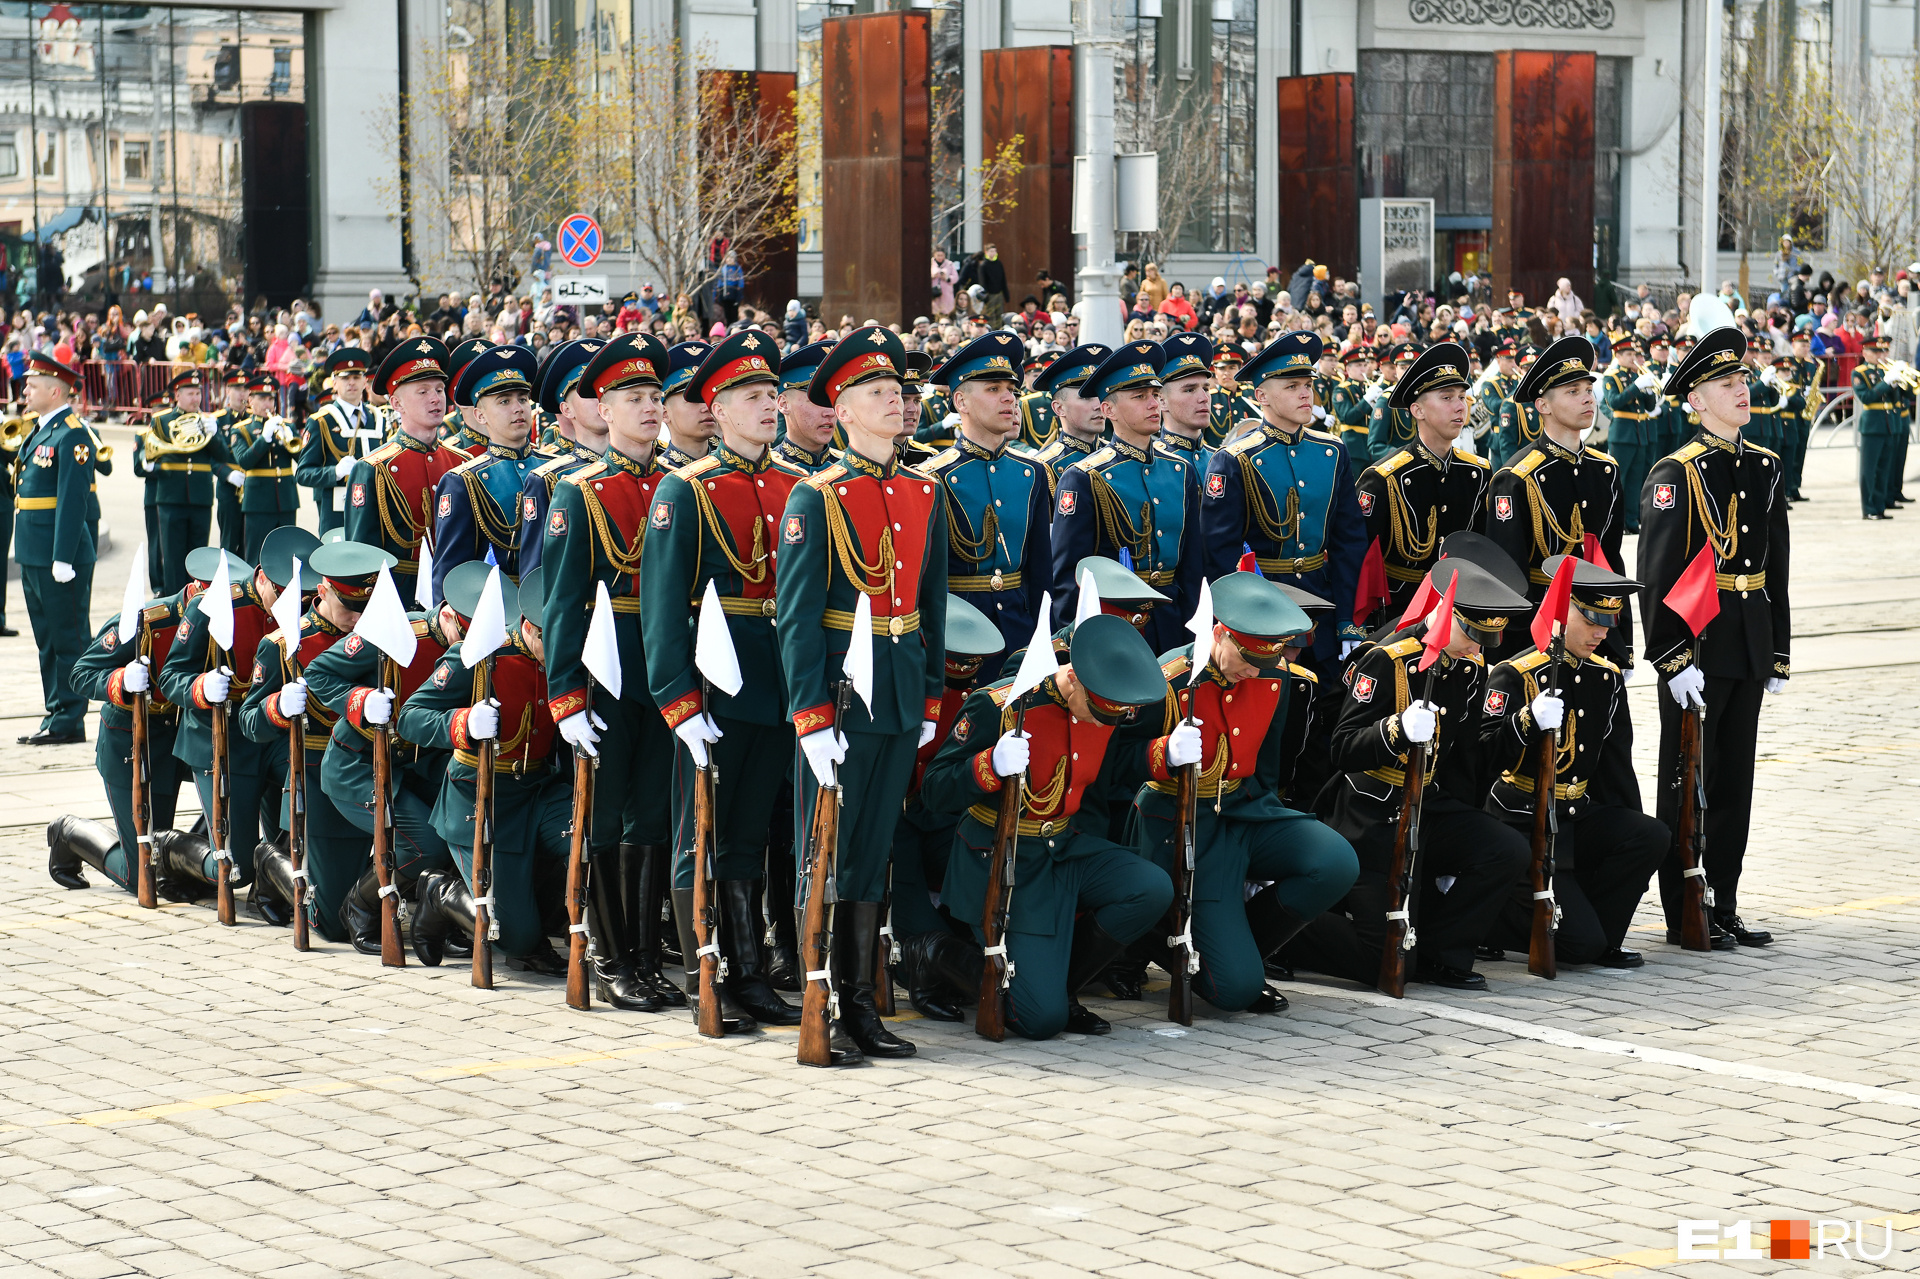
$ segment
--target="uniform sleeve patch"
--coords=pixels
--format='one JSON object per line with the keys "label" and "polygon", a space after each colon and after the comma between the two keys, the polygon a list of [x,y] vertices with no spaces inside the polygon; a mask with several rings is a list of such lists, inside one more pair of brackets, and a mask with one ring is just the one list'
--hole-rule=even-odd
{"label": "uniform sleeve patch", "polygon": [[432,680],[434,688],[446,688],[450,675],[450,668],[442,664],[436,670]]}
{"label": "uniform sleeve patch", "polygon": [[356,507],[365,507],[365,483],[357,483],[352,486],[351,502]]}
{"label": "uniform sleeve patch", "polygon": [[260,660],[256,659],[251,676],[251,683],[258,684],[264,680],[265,676],[265,670],[264,665]]}
{"label": "uniform sleeve patch", "polygon": [[1656,509],[1668,510],[1674,509],[1676,502],[1676,485],[1669,483],[1663,483],[1654,485],[1653,504]]}
{"label": "uniform sleeve patch", "polygon": [[1513,505],[1511,496],[1501,495],[1494,498],[1494,513],[1496,518],[1503,521],[1512,520]]}
{"label": "uniform sleeve patch", "polygon": [[1352,685],[1352,694],[1356,702],[1363,703],[1370,703],[1376,690],[1376,681],[1374,677],[1366,675],[1356,676]]}
{"label": "uniform sleeve patch", "polygon": [[1484,713],[1490,716],[1498,716],[1503,715],[1507,699],[1507,692],[1500,690],[1490,690],[1486,694],[1484,705]]}
{"label": "uniform sleeve patch", "polygon": [[1077,507],[1077,494],[1073,491],[1064,489],[1059,493],[1058,504],[1058,514],[1069,516],[1074,514]]}
{"label": "uniform sleeve patch", "polygon": [[111,650],[118,646],[117,633],[117,628],[110,627],[102,635],[101,642],[104,649]]}
{"label": "uniform sleeve patch", "polygon": [[90,450],[87,444],[76,444],[73,448],[74,459],[77,464],[86,464],[90,458]]}
{"label": "uniform sleeve patch", "polygon": [[1209,474],[1206,481],[1206,495],[1210,498],[1217,499],[1224,496],[1226,489],[1224,476],[1217,474]]}
{"label": "uniform sleeve patch", "polygon": [[556,508],[551,511],[547,524],[548,535],[563,536],[567,533],[567,521],[564,509]]}
{"label": "uniform sleeve patch", "polygon": [[528,496],[523,499],[523,519],[528,522],[532,522],[537,516],[537,504],[533,496]]}
{"label": "uniform sleeve patch", "polygon": [[1366,490],[1358,490],[1357,498],[1360,509],[1364,516],[1370,516],[1373,510],[1375,498],[1375,494]]}
{"label": "uniform sleeve patch", "polygon": [[783,526],[783,533],[782,537],[785,544],[801,544],[805,538],[805,515],[800,513],[794,513],[786,516]]}
{"label": "uniform sleeve patch", "polygon": [[965,742],[971,734],[971,718],[962,718],[956,723],[951,731],[951,737],[956,741]]}
{"label": "uniform sleeve patch", "polygon": [[439,499],[437,510],[438,515],[442,518],[448,517],[451,513],[452,502],[450,493],[443,493]]}
{"label": "uniform sleeve patch", "polygon": [[348,636],[344,644],[344,651],[346,655],[351,656],[356,655],[364,645],[364,638],[360,635],[355,633]]}
{"label": "uniform sleeve patch", "polygon": [[650,520],[651,527],[656,529],[665,530],[671,527],[673,516],[673,508],[670,502],[661,501],[654,504]]}

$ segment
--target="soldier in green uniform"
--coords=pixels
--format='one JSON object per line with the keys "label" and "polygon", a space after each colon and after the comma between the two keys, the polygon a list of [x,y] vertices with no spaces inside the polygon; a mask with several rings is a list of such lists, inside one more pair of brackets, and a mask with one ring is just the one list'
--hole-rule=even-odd
{"label": "soldier in green uniform", "polygon": [[560,345],[541,366],[534,396],[540,408],[556,422],[557,438],[566,446],[558,455],[536,466],[526,477],[520,497],[519,566],[523,572],[539,565],[544,552],[544,525],[558,481],[566,475],[598,460],[607,449],[607,429],[596,400],[580,392],[580,379],[585,367],[605,344],[600,338],[576,340]]}
{"label": "soldier in green uniform", "polygon": [[1083,820],[1080,802],[1114,752],[1114,731],[1131,714],[1164,701],[1168,685],[1151,651],[1135,629],[1119,618],[1100,614],[1073,627],[1069,661],[1024,698],[1025,714],[1008,702],[1012,676],[972,692],[963,705],[946,742],[924,773],[920,795],[930,810],[960,815],[941,894],[950,915],[973,931],[972,945],[950,932],[928,934],[923,960],[951,987],[967,993],[981,989],[984,905],[1000,793],[1007,784],[1026,773],[1013,857],[1013,894],[1003,940],[1011,972],[1006,997],[1006,1025],[1022,1038],[1046,1039],[1064,1030],[1105,1035],[1111,1026],[1078,1002],[1079,990],[1161,919],[1173,897],[1167,873],[1131,849],[1106,838],[1104,811],[1091,826]]}
{"label": "soldier in green uniform", "polygon": [[1748,347],[1743,360],[1751,371],[1749,378],[1750,420],[1741,432],[1750,442],[1773,452],[1777,455],[1781,453],[1781,435],[1779,419],[1783,398],[1772,375],[1772,353],[1770,348],[1763,352],[1757,344]]}
{"label": "soldier in green uniform", "polygon": [[448,353],[447,365],[449,410],[439,429],[441,443],[469,457],[478,456],[486,451],[489,439],[485,431],[474,419],[470,390],[460,380],[468,365],[483,352],[492,349],[492,343],[482,338],[470,338],[457,343]]}
{"label": "soldier in green uniform", "polygon": [[1237,373],[1245,361],[1245,356],[1236,346],[1229,344],[1217,348],[1213,358],[1215,385],[1211,395],[1206,440],[1208,447],[1218,449],[1234,437],[1241,424],[1259,417],[1259,410],[1249,390],[1237,381]]}
{"label": "soldier in green uniform", "polygon": [[[1059,351],[1046,351],[1022,361],[1022,388],[1018,394],[1019,444],[1028,450],[1039,451],[1051,444],[1057,431],[1057,424],[1051,408],[1052,395],[1038,388],[1038,378],[1061,356]],[[911,423],[908,428],[910,434],[916,427]]]}
{"label": "soldier in green uniform", "polygon": [[247,383],[249,418],[233,427],[234,436],[246,438],[235,459],[246,481],[240,498],[246,527],[243,558],[257,558],[264,540],[273,529],[296,523],[298,512],[297,439],[289,422],[273,413],[277,402],[272,376],[257,373]]}
{"label": "soldier in green uniform", "polygon": [[184,561],[189,552],[207,544],[213,515],[216,487],[244,481],[235,470],[225,434],[213,415],[197,412],[199,392],[196,369],[178,373],[171,384],[176,404],[197,406],[158,416],[143,442],[142,465],[153,476],[151,486],[157,504],[161,551],[161,589],[165,594],[180,590],[188,579]]}
{"label": "soldier in green uniform", "polygon": [[1600,401],[1609,418],[1608,451],[1620,462],[1627,534],[1638,533],[1640,490],[1655,458],[1652,438],[1660,403],[1658,375],[1642,367],[1643,339],[1633,334],[1613,346],[1614,365],[1602,379]]}
{"label": "soldier in green uniform", "polygon": [[[236,366],[223,373],[224,403],[213,416],[218,429],[222,432],[230,455],[237,461],[252,439],[246,386],[247,373]],[[228,483],[216,486],[219,544],[237,556],[245,552],[244,512],[242,498],[244,471],[236,469],[224,476]]]}
{"label": "soldier in green uniform", "polygon": [[1112,351],[1108,346],[1089,342],[1066,352],[1036,379],[1035,389],[1051,395],[1053,415],[1059,427],[1052,442],[1036,455],[1045,468],[1050,500],[1057,492],[1059,473],[1096,450],[1100,445],[1103,424],[1099,402],[1080,396],[1079,388]]}
{"label": "soldier in green uniform", "polygon": [[[1500,404],[1493,435],[1491,461],[1497,471],[1514,460],[1540,438],[1540,422],[1538,413],[1531,402],[1511,397]],[[1535,362],[1544,357],[1538,352],[1521,364],[1522,381]]]}
{"label": "soldier in green uniform", "polygon": [[[938,483],[896,463],[894,442],[903,425],[901,376],[906,354],[896,334],[868,325],[843,338],[815,371],[808,393],[816,405],[833,405],[849,446],[839,462],[794,487],[780,523],[777,626],[789,708],[804,759],[796,812],[810,814],[818,785],[838,780],[845,792],[834,864],[832,969],[846,1034],[868,1055],[903,1056],[915,1051],[881,1022],[874,1001],[875,958],[887,889],[887,863],[918,747],[934,736],[943,692],[948,533]],[[872,693],[850,701],[845,717],[836,722],[833,686],[842,677],[848,649],[855,643],[872,646]],[[872,632],[852,635],[860,595],[871,604]]]}
{"label": "soldier in green uniform", "polygon": [[366,402],[371,356],[359,348],[342,346],[328,355],[323,369],[332,399],[310,415],[300,437],[296,484],[311,489],[318,514],[318,530],[322,533],[344,525],[348,490],[345,483],[355,463],[384,443],[385,431],[381,413]]}
{"label": "soldier in green uniform", "polygon": [[942,450],[921,442],[916,439],[923,399],[934,371],[932,356],[923,351],[908,351],[902,371],[903,413],[903,430],[896,440],[896,457],[905,465],[920,467]]}
{"label": "soldier in green uniform", "polygon": [[136,436],[132,455],[133,473],[142,480],[143,496],[143,511],[149,584],[157,588],[164,576],[161,567],[161,545],[157,491],[154,481],[157,474],[145,466],[144,456],[150,430],[163,414],[171,413],[171,396],[163,389],[147,396],[144,407],[148,410],[148,430],[141,430]]}
{"label": "soldier in green uniform", "polygon": [[[9,442],[0,437],[0,564],[4,564],[8,558],[15,528],[15,480],[19,465],[20,447],[34,430],[34,421],[23,418],[20,433]],[[15,637],[20,632],[6,624],[7,575],[0,572],[0,638]]]}
{"label": "soldier in green uniform", "polygon": [[1330,391],[1329,419],[1324,424],[1325,430],[1337,436],[1347,448],[1349,463],[1356,481],[1372,460],[1367,436],[1373,407],[1367,398],[1368,375],[1373,353],[1372,348],[1363,342],[1347,349],[1342,358],[1343,375]]}
{"label": "soldier in green uniform", "polygon": [[1822,402],[1823,367],[1820,360],[1811,354],[1811,336],[1807,329],[1798,329],[1790,339],[1791,357],[1785,366],[1777,366],[1784,380],[1798,389],[1801,402],[1800,412],[1788,422],[1788,451],[1782,460],[1787,469],[1789,501],[1795,502],[1808,501],[1801,488],[1805,461],[1813,424]]}
{"label": "soldier in green uniform", "polygon": [[[1161,715],[1144,715],[1132,747],[1148,779],[1136,794],[1137,843],[1141,853],[1170,874],[1176,865],[1178,769],[1198,763],[1191,935],[1201,963],[1193,978],[1195,992],[1225,1012],[1252,1008],[1265,992],[1264,963],[1311,921],[1344,897],[1357,878],[1359,866],[1350,843],[1310,815],[1286,806],[1279,795],[1289,746],[1288,719],[1309,715],[1309,705],[1295,705],[1286,649],[1312,631],[1313,623],[1280,587],[1252,572],[1233,572],[1212,584],[1215,627],[1206,650],[1190,643],[1160,656],[1169,687]],[[1249,899],[1248,880],[1267,885]],[[1162,949],[1157,952],[1172,964],[1185,960]]]}
{"label": "soldier in green uniform", "polygon": [[38,655],[45,714],[35,731],[17,738],[22,744],[45,745],[84,742],[87,699],[72,686],[71,669],[90,639],[89,607],[96,554],[96,526],[89,520],[96,480],[94,441],[72,404],[82,381],[78,371],[44,353],[30,353],[24,390],[25,406],[38,420],[19,452],[13,556],[21,568],[22,585]]}
{"label": "soldier in green uniform", "polygon": [[[953,444],[955,423],[948,420],[953,413],[950,395],[942,388],[933,386],[922,396],[917,426],[914,433],[916,441],[939,449],[949,447]],[[836,446],[844,446],[844,437],[836,433]]]}
{"label": "soldier in green uniform", "polygon": [[[784,716],[786,698],[774,620],[779,519],[800,474],[774,465],[770,451],[777,428],[777,353],[767,336],[749,328],[712,345],[685,392],[709,406],[721,434],[708,455],[663,478],[655,495],[641,560],[641,615],[648,684],[662,716],[681,742],[675,758],[673,899],[683,955],[692,954],[696,771],[711,763],[717,772],[714,823],[714,874],[725,997],[757,1023],[782,1026],[799,1024],[800,1011],[784,1002],[769,984],[764,954],[763,873],[779,786],[793,759],[793,729]],[[712,687],[696,660],[696,629],[701,608],[721,611],[743,682],[735,693]],[[788,901],[775,900],[775,911],[789,910]]]}
{"label": "soldier in green uniform", "polygon": [[1887,378],[1884,357],[1889,345],[1887,338],[1874,334],[1865,340],[1861,362],[1852,373],[1852,387],[1859,410],[1859,486],[1863,519],[1889,519],[1894,489],[1889,486],[1895,437],[1908,429],[1902,413],[1902,390]]}
{"label": "soldier in green uniform", "polygon": [[[1661,459],[1675,451],[1698,430],[1698,419],[1684,398],[1670,393],[1663,380],[1663,408],[1655,453]],[[1662,377],[1670,379],[1671,372],[1676,370],[1693,348],[1697,340],[1690,334],[1684,334],[1664,349],[1656,342],[1653,347],[1656,359],[1664,355],[1666,361]]]}
{"label": "soldier in green uniform", "polygon": [[[685,998],[659,971],[661,907],[669,892],[673,736],[649,690],[641,621],[642,557],[657,490],[666,476],[656,451],[664,416],[663,384],[669,361],[668,351],[652,335],[629,333],[612,339],[592,358],[575,385],[579,394],[596,399],[610,435],[604,457],[565,476],[556,488],[545,526],[542,562],[549,713],[572,750],[598,756],[592,822],[596,882],[600,881],[604,943],[596,943],[610,993],[630,1005],[683,1006]],[[619,696],[592,683],[582,653],[600,585],[608,591],[622,678]]]}
{"label": "soldier in green uniform", "polygon": [[435,515],[434,495],[444,474],[467,460],[467,455],[439,441],[438,432],[445,410],[448,374],[446,348],[434,338],[417,338],[398,345],[383,361],[371,385],[374,393],[385,397],[399,424],[391,439],[352,463],[348,475],[345,539],[379,547],[397,557],[395,571],[403,598],[417,597],[421,550]]}
{"label": "soldier in green uniform", "polygon": [[805,475],[815,474],[834,463],[831,455],[836,419],[831,408],[813,404],[807,395],[807,387],[814,371],[834,345],[832,341],[823,340],[790,351],[780,363],[778,404],[783,424],[783,434],[773,448],[776,463]]}
{"label": "soldier in green uniform", "polygon": [[1510,337],[1497,340],[1493,352],[1493,366],[1480,374],[1472,389],[1473,407],[1471,418],[1477,451],[1499,465],[1492,455],[1499,442],[1498,429],[1502,408],[1519,382],[1518,356],[1520,349]]}
{"label": "soldier in green uniform", "polygon": [[1391,398],[1394,387],[1421,354],[1409,344],[1397,344],[1382,361],[1379,380],[1365,394],[1372,406],[1368,429],[1368,451],[1371,462],[1379,462],[1413,442],[1418,432],[1408,409],[1393,407]]}
{"label": "soldier in green uniform", "polygon": [[717,432],[712,413],[705,404],[686,393],[694,375],[710,349],[706,342],[686,341],[668,348],[668,367],[663,387],[665,437],[660,448],[660,463],[663,469],[672,470],[705,456]]}

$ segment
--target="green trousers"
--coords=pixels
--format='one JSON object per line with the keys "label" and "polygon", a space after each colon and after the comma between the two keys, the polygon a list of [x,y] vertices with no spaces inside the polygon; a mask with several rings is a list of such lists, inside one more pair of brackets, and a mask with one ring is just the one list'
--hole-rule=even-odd
{"label": "green trousers", "polygon": [[[761,879],[780,782],[795,750],[795,735],[789,724],[766,726],[716,716],[723,737],[709,746],[719,775],[715,801],[716,880]],[[698,773],[687,747],[675,741],[673,826],[673,886],[680,889],[693,888],[692,852],[696,833],[695,781]],[[598,849],[609,845],[596,835],[593,846]]]}
{"label": "green trousers", "polygon": [[1618,443],[1610,449],[1621,467],[1625,511],[1625,527],[1628,532],[1637,532],[1639,527],[1641,491],[1651,467],[1658,458],[1650,445],[1637,443]]}
{"label": "green trousers", "polygon": [[45,714],[40,729],[63,734],[84,732],[88,700],[73,689],[71,669],[92,638],[89,610],[94,563],[74,564],[75,577],[67,583],[54,582],[51,567],[21,566],[22,585],[39,660]]}
{"label": "green trousers", "polygon": [[[842,793],[837,854],[833,874],[837,901],[878,902],[886,900],[888,871],[895,832],[917,753],[918,725],[911,731],[899,734],[849,733],[848,758],[838,767]],[[804,871],[805,836],[810,827],[818,784],[811,767],[795,748],[796,822],[800,834],[795,853],[802,869],[796,875],[796,906],[804,905],[806,877]]]}
{"label": "green trousers", "polygon": [[[96,743],[96,765],[101,775],[119,842],[105,859],[105,873],[125,890],[134,891],[137,886],[137,843],[133,822],[132,775],[133,738],[130,729],[102,723]],[[150,832],[173,827],[180,785],[187,780],[189,769],[171,754],[178,719],[171,717],[164,721],[150,720],[148,748]]]}
{"label": "green trousers", "polygon": [[[322,788],[320,752],[309,750],[305,779],[305,863],[310,891],[307,904],[309,925],[328,941],[343,942],[350,940],[340,921],[340,909],[347,895],[370,864],[371,839],[346,820]],[[277,810],[284,813],[286,799],[282,796]]]}
{"label": "green trousers", "polygon": [[[607,723],[599,741],[600,765],[596,770],[591,847],[599,849],[622,843],[666,845],[672,835],[675,756],[682,748],[650,699],[624,698],[617,702],[603,695],[596,697],[592,710]],[[565,783],[571,787],[570,769]]]}
{"label": "green trousers", "polygon": [[1894,450],[1895,437],[1881,435],[1861,435],[1859,439],[1859,486],[1863,516],[1874,516],[1885,512],[1890,496],[1887,481],[1892,471],[1891,456]]}
{"label": "green trousers", "polygon": [[184,560],[190,552],[208,544],[212,514],[211,507],[180,504],[162,504],[158,510],[161,579],[156,594],[169,595],[182,589],[189,579]]}
{"label": "green trousers", "polygon": [[[281,815],[283,810],[287,752],[284,743],[278,747],[248,742],[249,750],[230,749],[228,829],[230,849],[242,883],[252,882],[254,850],[259,841],[277,839],[282,832]],[[211,769],[194,770],[194,782],[204,813],[211,813],[213,773]],[[209,825],[208,871],[212,874],[216,850],[211,847],[214,836]],[[309,768],[309,774],[317,780],[318,768]],[[309,801],[317,790],[317,785],[310,788]]]}
{"label": "green trousers", "polygon": [[[494,805],[494,840],[491,852],[491,891],[494,901],[491,917],[499,926],[498,948],[513,958],[533,953],[545,943],[546,935],[534,886],[537,874],[564,868],[570,852],[571,779],[556,775],[527,781],[503,774],[497,776]],[[447,777],[435,821],[449,845],[460,874],[474,892],[471,837],[474,796],[472,781]],[[465,844],[448,832],[463,811]]]}
{"label": "green trousers", "polygon": [[944,881],[958,819],[950,815],[929,813],[915,800],[909,801],[896,827],[891,862],[890,920],[897,938],[948,928],[948,924],[935,903]]}
{"label": "green trousers", "polygon": [[276,528],[295,523],[297,519],[297,511],[256,511],[244,513],[245,526],[244,551],[238,551],[247,562],[258,567],[258,557],[261,546],[268,534]]}
{"label": "green trousers", "polygon": [[[246,520],[239,493],[231,490],[231,486],[223,482],[219,485],[222,490],[217,500],[218,521],[221,547],[236,556],[243,555],[246,542],[245,530]],[[245,556],[251,564],[251,556]]]}

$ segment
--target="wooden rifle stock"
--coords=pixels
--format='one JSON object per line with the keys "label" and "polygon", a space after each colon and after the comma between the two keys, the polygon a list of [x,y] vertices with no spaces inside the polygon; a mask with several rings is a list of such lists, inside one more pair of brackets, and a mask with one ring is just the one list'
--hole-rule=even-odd
{"label": "wooden rifle stock", "polygon": [[[1417,941],[1412,917],[1418,893],[1418,856],[1420,848],[1420,823],[1429,743],[1412,743],[1409,749],[1389,873],[1386,939],[1376,988],[1393,998],[1404,998],[1408,962]],[[1430,704],[1435,667],[1429,666],[1420,701]]]}
{"label": "wooden rifle stock", "polygon": [[[975,1025],[976,1033],[994,1042],[1003,1042],[1006,1031],[1006,991],[1014,971],[1007,953],[1006,931],[1011,892],[1015,882],[1017,855],[1018,823],[1024,804],[1027,776],[1024,771],[1019,776],[1003,779],[983,903],[982,933],[985,940],[985,957]],[[1025,695],[1016,709],[1015,734],[1024,733]]]}
{"label": "wooden rifle stock", "polygon": [[[808,891],[798,939],[804,987],[797,1059],[801,1065],[832,1066],[831,1027],[834,1000],[828,963],[830,939],[827,898],[831,887],[829,862],[837,856],[838,822],[843,793],[836,773],[834,785],[818,787],[805,851],[806,859],[802,872]],[[851,692],[851,682],[841,682],[836,693],[834,722],[829,727],[835,731],[847,708]]]}
{"label": "wooden rifle stock", "polygon": [[[1199,767],[1197,762],[1182,767],[1179,772],[1176,801],[1177,809],[1172,881],[1174,894],[1170,910],[1171,928],[1167,943],[1174,953],[1174,970],[1169,990],[1168,1019],[1182,1025],[1191,1026],[1193,1017],[1191,979],[1197,964],[1197,955],[1192,942],[1192,894],[1195,865]],[[1183,702],[1191,696],[1183,691]],[[1190,719],[1190,702],[1186,708]]]}
{"label": "wooden rifle stock", "polygon": [[[132,722],[131,781],[130,792],[132,825],[136,839],[137,874],[136,891],[138,906],[149,909],[157,908],[157,886],[152,847],[149,760],[149,694],[144,691],[136,694],[131,712]],[[139,649],[144,657],[148,646],[146,624],[142,618]]]}
{"label": "wooden rifle stock", "polygon": [[[497,730],[495,735],[481,740],[477,754],[478,760],[475,782],[474,840],[472,854],[472,886],[475,905],[471,973],[472,986],[484,989],[494,989],[490,939],[492,912],[490,905],[492,886],[491,856],[493,837],[494,779]],[[480,692],[476,705],[493,697],[493,659],[490,655],[481,662]]]}
{"label": "wooden rifle stock", "polygon": [[376,726],[373,739],[374,797],[372,862],[379,890],[380,913],[381,959],[383,966],[396,967],[405,966],[405,956],[400,937],[397,894],[394,889],[394,872],[391,799],[391,747],[390,724],[398,712],[399,671],[396,664],[383,657],[379,663],[382,685],[395,691],[395,702],[389,713],[389,724]]}
{"label": "wooden rifle stock", "polygon": [[[590,868],[589,847],[595,776],[599,758],[582,751],[575,751],[572,820],[566,888],[569,918],[569,938],[566,1001],[571,1008],[586,1010],[591,1008],[587,955],[588,945],[587,918]],[[590,709],[591,686],[589,682],[588,705]]]}
{"label": "wooden rifle stock", "polygon": [[883,915],[875,949],[874,995],[877,1012],[884,1018],[897,1015],[891,969],[894,958],[895,943],[892,931],[890,908],[890,873],[886,897],[882,907]]}
{"label": "wooden rifle stock", "polygon": [[[1530,871],[1533,910],[1529,948],[1528,971],[1549,980],[1557,978],[1556,936],[1560,913],[1554,893],[1558,823],[1556,795],[1558,748],[1563,728],[1543,734],[1537,750],[1535,799]],[[1560,694],[1560,674],[1564,645],[1564,635],[1556,637],[1549,653],[1553,678],[1549,692],[1557,698]]]}
{"label": "wooden rifle stock", "polygon": [[287,843],[289,859],[293,873],[294,899],[291,904],[294,948],[299,951],[311,950],[309,926],[305,909],[306,798],[305,785],[305,734],[307,719],[304,713],[294,717],[289,727],[289,762],[287,787],[288,817]]}
{"label": "wooden rifle stock", "polygon": [[1704,828],[1705,799],[1701,752],[1701,722],[1704,717],[1704,707],[1682,706],[1679,736],[1681,797],[1675,841],[1683,870],[1681,929],[1683,949],[1708,952],[1712,947],[1708,917],[1708,895],[1704,866],[1705,835]]}
{"label": "wooden rifle stock", "polygon": [[[211,707],[212,762],[210,792],[213,811],[207,814],[208,830],[216,858],[216,913],[219,924],[229,926],[236,925],[235,903],[232,886],[232,855],[230,845],[231,805],[230,749],[227,703],[223,701]],[[224,649],[216,649],[215,670],[227,666],[228,656]]]}
{"label": "wooden rifle stock", "polygon": [[[714,878],[716,766],[712,762],[712,743],[708,746],[708,764],[694,769],[695,833],[692,854],[692,927],[697,949],[696,957],[683,957],[697,964],[698,1032],[705,1037],[722,1037],[725,1033],[719,998],[720,962]],[[703,705],[711,705],[711,693],[703,679]]]}

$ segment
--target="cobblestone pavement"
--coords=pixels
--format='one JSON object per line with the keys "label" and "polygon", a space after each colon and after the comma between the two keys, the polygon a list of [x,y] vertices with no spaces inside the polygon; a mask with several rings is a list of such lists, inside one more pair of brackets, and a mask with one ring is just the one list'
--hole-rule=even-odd
{"label": "cobblestone pavement", "polygon": [[[284,930],[218,927],[204,906],[142,911],[115,889],[63,892],[45,877],[42,823],[59,810],[105,815],[87,748],[15,748],[38,699],[24,638],[0,651],[0,1241],[0,1276],[227,1275],[881,1276],[1502,1275],[1539,1279],[1667,1268],[1687,1276],[1920,1269],[1919,1084],[1920,885],[1910,867],[1920,788],[1920,650],[1913,647],[1920,513],[1863,525],[1849,497],[1850,451],[1816,457],[1812,503],[1795,514],[1796,677],[1763,717],[1760,792],[1742,905],[1780,937],[1773,948],[1697,957],[1662,945],[1653,910],[1637,921],[1649,964],[1638,972],[1572,971],[1546,984],[1515,963],[1486,965],[1493,989],[1479,997],[1416,987],[1403,1003],[1338,983],[1289,985],[1294,1010],[1278,1018],[1201,1014],[1190,1031],[1168,1025],[1152,1003],[1100,1006],[1117,1024],[1111,1038],[989,1045],[965,1027],[902,1019],[918,1058],[835,1073],[796,1067],[791,1031],[705,1042],[686,1016],[569,1011],[558,983],[503,972],[496,992],[472,990],[462,968],[386,970],[338,945],[296,955]],[[1886,1260],[1677,1260],[1677,1220],[1752,1221],[1761,1254],[1772,1218],[1895,1221]],[[123,535],[96,591],[98,617],[116,604],[131,546]],[[1644,778],[1652,774],[1652,688],[1635,685]]]}

